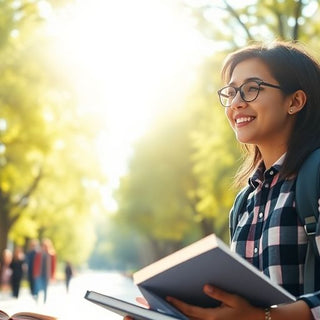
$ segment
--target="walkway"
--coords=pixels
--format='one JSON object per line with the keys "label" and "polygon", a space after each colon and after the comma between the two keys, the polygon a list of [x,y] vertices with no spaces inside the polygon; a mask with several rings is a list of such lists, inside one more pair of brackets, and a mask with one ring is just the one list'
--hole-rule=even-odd
{"label": "walkway", "polygon": [[13,299],[10,297],[1,297],[0,308],[11,315],[17,312],[28,311],[46,314],[56,316],[60,320],[79,320],[98,319],[119,320],[123,318],[84,299],[84,296],[87,290],[92,290],[117,297],[121,299],[135,303],[135,297],[140,296],[139,291],[133,284],[131,279],[127,278],[116,272],[87,272],[77,276],[71,280],[70,290],[67,294],[63,283],[51,284],[48,290],[48,296],[46,304],[35,302],[30,295],[28,290],[24,289],[18,299]]}

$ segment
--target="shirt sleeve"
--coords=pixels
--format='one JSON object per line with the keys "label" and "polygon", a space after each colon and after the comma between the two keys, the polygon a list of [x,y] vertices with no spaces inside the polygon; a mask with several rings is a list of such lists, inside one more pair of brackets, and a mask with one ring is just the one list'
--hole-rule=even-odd
{"label": "shirt sleeve", "polygon": [[317,291],[317,292],[304,295],[299,297],[298,300],[302,300],[306,302],[310,308],[313,316],[315,320],[320,320],[320,291]]}

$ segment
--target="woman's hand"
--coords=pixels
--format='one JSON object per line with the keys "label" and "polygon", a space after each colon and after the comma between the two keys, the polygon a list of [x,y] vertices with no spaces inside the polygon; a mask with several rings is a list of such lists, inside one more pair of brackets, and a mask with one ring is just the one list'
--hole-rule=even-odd
{"label": "woman's hand", "polygon": [[221,302],[221,306],[214,308],[203,308],[187,304],[179,300],[172,297],[168,297],[167,299],[172,305],[178,309],[184,314],[191,320],[197,320],[201,319],[212,320],[235,320],[233,319],[242,320],[261,320],[265,319],[264,310],[253,306],[243,298],[237,295],[228,293],[227,292],[217,288],[210,285],[204,285],[204,292],[209,296]]}
{"label": "woman's hand", "polygon": [[[188,304],[172,297],[167,298],[168,302],[177,308],[191,320],[235,320],[233,319],[242,320],[265,320],[265,310],[253,306],[246,300],[238,295],[232,294],[210,285],[204,285],[204,292],[210,297],[221,302],[220,307],[210,308],[203,308]],[[313,319],[310,309],[306,303],[302,300],[295,301],[297,302],[282,305],[272,309],[272,320],[309,320]],[[126,316],[123,320],[135,320],[130,317]]]}
{"label": "woman's hand", "polygon": [[[142,297],[137,297],[136,300],[137,303],[141,304],[146,307],[149,308],[149,305],[146,299]],[[134,319],[128,316],[126,316],[122,319],[125,320],[134,320]]]}

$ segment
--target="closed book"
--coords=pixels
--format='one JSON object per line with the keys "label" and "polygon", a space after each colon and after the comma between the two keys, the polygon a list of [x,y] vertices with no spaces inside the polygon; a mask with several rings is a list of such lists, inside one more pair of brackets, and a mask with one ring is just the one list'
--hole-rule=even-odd
{"label": "closed book", "polygon": [[87,291],[85,297],[88,300],[96,304],[122,316],[130,316],[136,320],[175,320],[180,319],[157,311],[151,310],[116,298],[93,291]]}
{"label": "closed book", "polygon": [[246,299],[252,304],[259,307],[266,307],[296,301],[295,297],[262,273],[239,255],[231,251],[227,245],[221,240],[216,235],[212,234],[145,267],[133,274],[134,282],[150,305],[150,309],[169,316],[175,317],[179,319],[186,320],[187,318],[165,300],[167,296],[172,296],[190,304],[202,307],[214,307],[219,305],[219,302],[207,296],[203,291],[204,284],[211,284],[231,293],[238,294]]}

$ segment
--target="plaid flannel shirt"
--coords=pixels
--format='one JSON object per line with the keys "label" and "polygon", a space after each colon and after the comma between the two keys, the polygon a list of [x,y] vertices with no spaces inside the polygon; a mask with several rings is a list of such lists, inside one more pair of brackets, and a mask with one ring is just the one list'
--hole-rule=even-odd
{"label": "plaid flannel shirt", "polygon": [[[231,249],[239,254],[273,280],[299,299],[304,300],[310,308],[315,319],[320,320],[320,262],[317,262],[316,270],[319,270],[316,276],[316,292],[311,294],[303,295],[303,273],[306,255],[307,243],[307,237],[303,227],[300,222],[295,207],[295,189],[296,179],[284,180],[279,178],[279,171],[283,162],[284,155],[267,171],[262,163],[250,179],[249,183],[255,188],[248,198],[246,208],[240,213],[238,225],[235,230],[232,230]],[[317,231],[318,249],[320,252],[320,226],[318,224]],[[229,214],[233,216],[233,209]]]}

